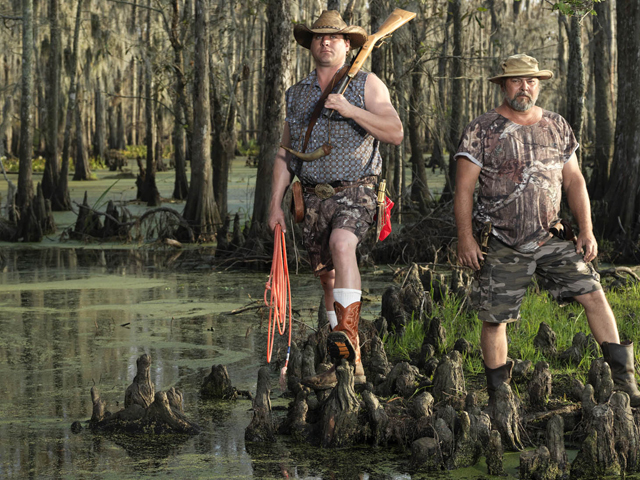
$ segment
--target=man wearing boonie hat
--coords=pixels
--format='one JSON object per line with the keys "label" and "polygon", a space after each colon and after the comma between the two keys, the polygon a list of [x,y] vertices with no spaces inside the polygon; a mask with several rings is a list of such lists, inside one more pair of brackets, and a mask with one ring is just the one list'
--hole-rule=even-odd
{"label": "man wearing boonie hat", "polygon": [[[359,26],[348,26],[336,10],[323,11],[311,28],[299,24],[294,26],[294,37],[301,46],[310,50],[317,68],[286,92],[287,111],[282,144],[296,152],[313,152],[325,145],[332,147],[330,153],[310,162],[304,162],[298,157],[280,148],[274,161],[269,226],[272,230],[278,224],[286,231],[285,217],[281,205],[284,194],[295,173],[301,181],[304,193],[305,211],[303,238],[315,275],[319,277],[324,291],[326,308],[332,330],[328,338],[329,351],[335,362],[344,357],[355,365],[355,384],[366,383],[366,378],[361,364],[358,329],[361,301],[361,280],[356,257],[356,248],[373,223],[376,210],[376,187],[382,164],[379,150],[380,142],[399,145],[403,138],[403,129],[398,114],[391,103],[388,89],[377,76],[361,70],[351,81],[344,94],[329,93],[324,104],[325,110],[336,110],[331,118],[322,113],[312,129],[305,149],[305,136],[312,114],[325,88],[334,86],[336,74],[345,65],[348,52],[362,46],[367,40],[367,32]],[[335,367],[325,373],[304,379],[304,383],[316,389],[332,388],[336,383]]]}
{"label": "man wearing boonie hat", "polygon": [[[633,343],[620,341],[615,318],[601,287],[598,274],[590,262],[597,256],[597,243],[593,233],[589,199],[584,179],[575,154],[578,144],[567,121],[559,115],[536,106],[541,82],[554,77],[550,70],[540,70],[536,59],[524,54],[509,56],[502,64],[502,73],[488,80],[500,86],[504,99],[501,105],[473,120],[464,131],[455,157],[458,161],[454,206],[458,235],[458,262],[480,273],[474,285],[475,301],[482,324],[481,343],[489,396],[489,413],[493,411],[495,391],[502,383],[510,383],[513,362],[508,361],[507,324],[518,320],[521,303],[534,273],[555,298],[574,298],[583,305],[591,331],[602,348],[605,359],[610,366],[616,389],[627,392],[634,407],[640,406],[640,395],[635,378]],[[575,244],[560,226],[559,211],[563,189],[579,229]],[[490,231],[488,252],[484,254],[474,236],[483,226]],[[478,178],[481,182],[474,211],[473,194]]]}

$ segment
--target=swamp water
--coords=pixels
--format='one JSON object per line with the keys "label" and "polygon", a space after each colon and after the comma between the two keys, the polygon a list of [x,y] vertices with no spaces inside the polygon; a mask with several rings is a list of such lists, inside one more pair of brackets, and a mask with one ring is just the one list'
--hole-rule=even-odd
{"label": "swamp water", "polygon": [[[244,430],[251,420],[250,401],[202,401],[198,388],[214,363],[226,365],[234,387],[255,392],[258,368],[266,362],[266,318],[262,329],[257,309],[237,315],[224,314],[262,298],[267,274],[212,270],[197,251],[185,251],[180,259],[171,258],[176,253],[145,250],[107,250],[88,248],[49,248],[19,249],[14,246],[0,249],[0,333],[0,478],[204,478],[398,479],[436,478],[431,474],[410,471],[408,451],[363,446],[339,451],[310,448],[279,438],[275,444],[261,445],[244,444]],[[202,433],[193,437],[137,438],[94,434],[85,427],[79,435],[70,432],[73,421],[86,422],[91,416],[90,388],[95,385],[112,412],[122,408],[125,390],[135,374],[135,359],[144,352],[152,356],[151,379],[159,391],[175,386],[184,392],[186,414],[202,426]],[[308,325],[315,325],[320,287],[310,274],[292,275],[292,289],[298,318]],[[375,300],[363,305],[363,318],[373,319],[380,311],[379,297],[390,280],[391,274],[364,274],[363,286]],[[487,476],[483,462],[475,467],[446,474],[438,478],[477,478]],[[289,400],[281,397],[274,368],[272,384],[273,406],[286,406]],[[513,476],[517,467],[517,456],[513,456],[509,470]]]}

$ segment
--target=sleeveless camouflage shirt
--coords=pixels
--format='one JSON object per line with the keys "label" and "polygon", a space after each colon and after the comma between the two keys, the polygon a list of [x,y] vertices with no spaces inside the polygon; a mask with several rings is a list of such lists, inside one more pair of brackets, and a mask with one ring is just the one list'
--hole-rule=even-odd
{"label": "sleeveless camouflage shirt", "polygon": [[526,126],[514,123],[492,109],[472,121],[465,130],[455,157],[464,157],[481,167],[478,196],[473,219],[481,223],[492,221],[492,234],[507,245],[522,253],[534,252],[551,237],[549,229],[558,219],[562,190],[562,168],[579,146],[566,119],[558,114],[544,110],[541,120],[535,124]]}
{"label": "sleeveless camouflage shirt", "polygon": [[[335,112],[329,121],[322,113],[313,129],[306,152],[312,152],[325,143],[332,145],[332,152],[328,155],[312,162],[303,162],[294,156],[290,165],[291,170],[306,184],[329,183],[336,181],[356,181],[363,177],[380,174],[382,162],[379,151],[379,141],[369,134],[353,120],[345,118]],[[309,121],[316,104],[322,93],[315,70],[309,76],[286,91],[287,116],[285,120],[288,122],[292,148],[297,151],[301,151]],[[364,94],[365,84],[368,73],[360,71],[351,81],[344,94],[345,98],[353,105],[365,109]]]}

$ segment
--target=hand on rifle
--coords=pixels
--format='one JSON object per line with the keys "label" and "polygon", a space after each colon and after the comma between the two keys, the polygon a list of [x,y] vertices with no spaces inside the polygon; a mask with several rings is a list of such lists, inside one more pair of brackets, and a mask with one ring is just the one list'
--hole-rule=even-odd
{"label": "hand on rifle", "polygon": [[347,118],[352,118],[353,114],[351,113],[356,107],[348,102],[345,97],[341,94],[330,94],[327,98],[324,105],[325,108],[334,110],[338,112],[342,117]]}

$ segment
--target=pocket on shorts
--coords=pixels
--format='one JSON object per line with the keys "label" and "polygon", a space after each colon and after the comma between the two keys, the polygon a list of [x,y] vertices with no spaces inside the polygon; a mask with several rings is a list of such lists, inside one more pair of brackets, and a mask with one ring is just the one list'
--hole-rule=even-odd
{"label": "pocket on shorts", "polygon": [[494,266],[486,263],[482,268],[477,278],[474,283],[475,287],[472,290],[472,305],[479,310],[488,310],[492,306],[493,298],[493,286],[495,285],[495,281],[493,275]]}

